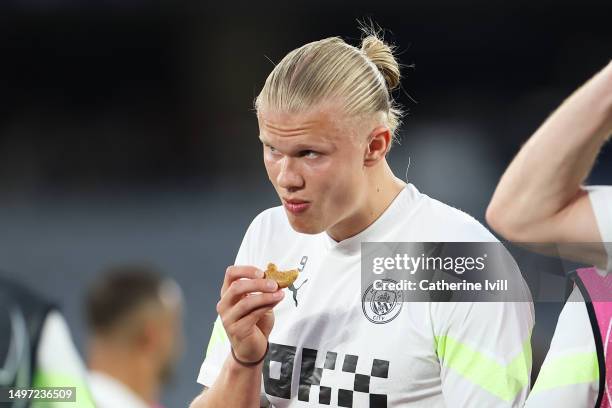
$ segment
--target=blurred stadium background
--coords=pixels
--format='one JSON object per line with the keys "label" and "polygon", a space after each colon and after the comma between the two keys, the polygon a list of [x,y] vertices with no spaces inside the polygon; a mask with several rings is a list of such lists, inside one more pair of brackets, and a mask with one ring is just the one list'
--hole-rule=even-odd
{"label": "blurred stadium background", "polygon": [[[336,34],[358,43],[357,18],[371,18],[389,31],[386,38],[398,45],[404,69],[403,90],[396,95],[408,111],[401,133],[401,142],[389,156],[396,174],[403,175],[410,159],[408,178],[423,192],[466,211],[481,220],[499,176],[523,142],[562,99],[612,58],[612,2],[591,0],[520,2],[483,1],[341,2],[308,2],[224,3],[152,1],[3,0],[0,9],[0,270],[60,302],[82,352],[85,335],[82,311],[83,292],[101,269],[121,261],[145,261],[156,265],[179,281],[186,295],[186,350],[173,381],[162,398],[167,407],[185,406],[200,390],[196,378],[213,322],[220,283],[226,266],[231,264],[248,223],[260,211],[278,202],[263,169],[252,102],[273,65],[295,46]],[[591,178],[591,183],[612,184],[612,148],[606,148]],[[554,328],[555,315],[546,311],[537,316],[540,327]]]}

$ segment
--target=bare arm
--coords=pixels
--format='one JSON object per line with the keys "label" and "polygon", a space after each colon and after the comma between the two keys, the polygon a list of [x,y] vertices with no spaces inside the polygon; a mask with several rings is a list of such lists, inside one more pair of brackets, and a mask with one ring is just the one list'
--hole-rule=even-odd
{"label": "bare arm", "polygon": [[190,408],[235,407],[256,408],[260,408],[260,397],[262,369],[263,362],[254,367],[244,367],[236,363],[230,355],[226,361],[219,376],[211,388],[205,387],[201,394],[191,403]]}
{"label": "bare arm", "polygon": [[[268,337],[273,327],[274,321],[273,307],[283,299],[284,294],[273,280],[265,279],[262,271],[250,266],[232,266],[227,269],[221,293],[221,298],[216,307],[236,358],[244,362],[253,362],[261,360],[267,349]],[[248,366],[238,363],[233,356],[229,355],[214,383],[209,389],[205,389],[191,404],[190,408],[214,408],[218,407],[259,408],[263,362],[253,366]]]}
{"label": "bare arm", "polygon": [[[544,123],[523,146],[502,177],[487,210],[487,222],[498,232],[511,241],[561,243],[570,242],[598,242],[602,240],[588,196],[581,186],[592,168],[598,153],[612,132],[612,63],[610,63],[567,99]],[[602,265],[606,257],[602,245],[600,249],[587,257],[593,263]]]}

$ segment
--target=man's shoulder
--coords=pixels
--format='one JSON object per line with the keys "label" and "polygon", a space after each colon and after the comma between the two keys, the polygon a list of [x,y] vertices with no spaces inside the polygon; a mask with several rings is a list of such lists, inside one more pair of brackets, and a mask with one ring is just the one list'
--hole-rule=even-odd
{"label": "man's shoulder", "polygon": [[87,375],[88,384],[90,388],[96,404],[99,408],[108,408],[121,406],[135,408],[146,408],[147,404],[135,393],[127,386],[117,379],[105,373],[97,371],[90,371]]}
{"label": "man's shoulder", "polygon": [[471,215],[460,209],[428,196],[423,193],[421,203],[418,209],[416,216],[424,222],[429,223],[432,231],[436,234],[441,236],[440,240],[444,241],[493,242],[499,241],[490,231]]}
{"label": "man's shoulder", "polygon": [[298,233],[291,227],[288,220],[283,207],[281,206],[265,209],[256,216],[255,216],[248,228],[246,235],[260,242],[266,242],[273,238],[275,243],[281,240],[294,239]]}
{"label": "man's shoulder", "polygon": [[286,215],[282,206],[277,206],[266,209],[262,211],[256,216],[254,218],[250,225],[249,229],[268,229],[281,230],[290,227]]}
{"label": "man's shoulder", "polygon": [[306,236],[295,231],[291,226],[284,211],[283,207],[275,207],[264,210],[254,218],[247,230],[243,239],[236,262],[242,264],[255,265],[259,267],[265,267],[270,260],[275,260],[287,254],[291,249],[296,247],[299,243],[306,244],[303,240]]}

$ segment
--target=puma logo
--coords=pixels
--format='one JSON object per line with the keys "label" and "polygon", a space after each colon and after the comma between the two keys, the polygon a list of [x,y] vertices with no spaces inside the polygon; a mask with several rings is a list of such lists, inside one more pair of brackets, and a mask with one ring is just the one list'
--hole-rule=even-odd
{"label": "puma logo", "polygon": [[297,292],[308,280],[307,278],[305,281],[300,284],[301,285],[297,287],[292,283],[288,288],[292,293],[296,308],[298,306],[297,293]]}
{"label": "puma logo", "polygon": [[[308,280],[309,279],[305,279],[297,288],[293,282],[288,288],[292,293],[296,308],[298,306],[297,293],[297,292]],[[308,256],[303,256],[300,262],[300,265],[298,269],[299,272],[302,273],[305,267],[308,260]]]}

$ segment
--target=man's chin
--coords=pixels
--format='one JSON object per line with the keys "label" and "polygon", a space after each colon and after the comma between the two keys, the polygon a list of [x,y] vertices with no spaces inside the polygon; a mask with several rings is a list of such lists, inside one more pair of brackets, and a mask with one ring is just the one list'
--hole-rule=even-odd
{"label": "man's chin", "polygon": [[307,234],[318,234],[326,230],[321,224],[314,222],[308,222],[308,220],[300,219],[296,219],[290,216],[289,215],[288,219],[291,226],[295,231],[300,233]]}

